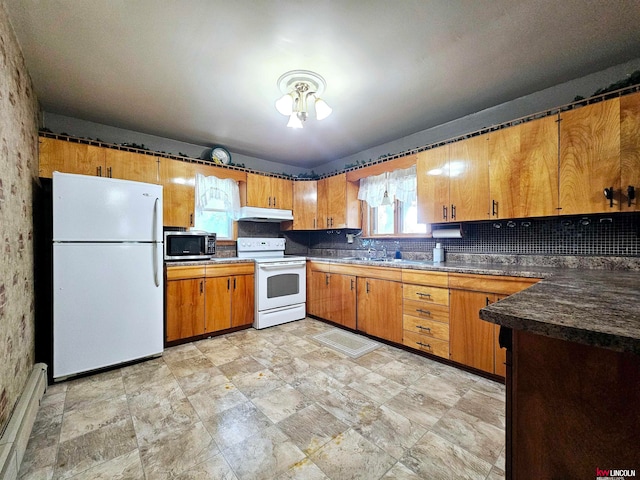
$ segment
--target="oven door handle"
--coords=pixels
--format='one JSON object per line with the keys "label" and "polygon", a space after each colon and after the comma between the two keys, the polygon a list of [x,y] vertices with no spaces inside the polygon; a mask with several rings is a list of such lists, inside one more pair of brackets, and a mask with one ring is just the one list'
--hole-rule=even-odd
{"label": "oven door handle", "polygon": [[266,270],[271,270],[284,269],[288,268],[295,267],[305,266],[306,262],[302,261],[295,262],[282,262],[263,264],[258,265],[259,269]]}

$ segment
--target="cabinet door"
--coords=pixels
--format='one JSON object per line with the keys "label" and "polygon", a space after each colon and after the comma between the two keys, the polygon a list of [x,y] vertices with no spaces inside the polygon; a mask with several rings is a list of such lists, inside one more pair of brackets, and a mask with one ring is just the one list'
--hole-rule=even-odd
{"label": "cabinet door", "polygon": [[[620,210],[619,198],[621,170],[620,163],[620,99],[617,98],[560,113],[560,144],[559,187],[560,215],[603,213]],[[613,188],[615,192],[613,204],[603,194],[604,188]]]}
{"label": "cabinet door", "polygon": [[76,174],[106,176],[106,172],[104,168],[105,158],[105,148],[43,137],[39,137],[39,177],[52,178],[52,173],[56,171]]}
{"label": "cabinet door", "polygon": [[204,333],[204,318],[205,308],[204,279],[186,279],[180,280],[167,281],[166,292],[166,341],[168,342],[190,337]]}
{"label": "cabinet door", "polygon": [[459,290],[451,290],[450,315],[450,358],[454,361],[488,372],[494,373],[494,325],[479,319],[479,311],[495,299],[492,294]]}
{"label": "cabinet door", "polygon": [[329,189],[328,178],[318,180],[317,185],[317,229],[325,229],[329,228],[330,219],[329,204],[328,197],[329,199]]}
{"label": "cabinet door", "polygon": [[232,277],[206,277],[205,302],[206,300],[205,313],[204,332],[209,333],[230,328],[231,326],[231,299]]}
{"label": "cabinet door", "polygon": [[347,187],[346,174],[340,174],[325,179],[327,182],[327,195],[326,199],[328,215],[330,223],[328,228],[345,228],[347,225],[346,213],[347,205]]}
{"label": "cabinet door", "polygon": [[491,212],[491,219],[535,217],[556,215],[558,211],[558,129],[557,116],[551,116],[492,132],[489,136],[489,165]]}
{"label": "cabinet door", "polygon": [[170,226],[189,227],[193,226],[193,220],[195,200],[195,165],[189,163],[176,160],[172,160],[163,158],[161,161],[161,179],[163,187],[163,222],[165,226]]}
{"label": "cabinet door", "polygon": [[[637,198],[640,193],[640,92],[620,97],[620,108],[621,124],[620,139],[621,143],[620,147],[621,151],[621,186],[622,190],[621,211],[640,211],[640,200]],[[634,199],[629,198],[629,186],[633,187]]]}
{"label": "cabinet door", "polygon": [[293,230],[312,230],[317,228],[317,223],[318,195],[317,191],[318,181],[297,181],[293,183]]}
{"label": "cabinet door", "polygon": [[238,275],[233,278],[231,305],[231,327],[249,325],[253,324],[254,318],[254,303],[255,299],[254,292],[255,288],[254,275]]}
{"label": "cabinet door", "polygon": [[419,153],[417,163],[417,188],[418,222],[428,224],[444,222],[448,221],[450,212],[449,191],[449,145],[431,149]]}
{"label": "cabinet door", "polygon": [[271,183],[271,177],[249,173],[247,175],[247,205],[255,207],[274,208],[272,204]]}
{"label": "cabinet door", "polygon": [[335,322],[352,329],[356,329],[356,277],[351,275],[331,274],[330,281],[330,303],[331,309],[329,319]]}
{"label": "cabinet door", "polygon": [[489,219],[489,178],[488,155],[488,135],[481,135],[453,143],[449,145],[449,191],[451,211],[448,219],[454,222]]}
{"label": "cabinet door", "polygon": [[159,164],[160,158],[150,155],[142,154],[111,149],[105,149],[105,161],[106,171],[105,176],[109,177],[156,184],[160,184],[159,171]]}
{"label": "cabinet door", "polygon": [[558,116],[551,116],[519,125],[520,135],[520,160],[518,164],[519,194],[519,202],[517,202],[516,217],[536,217],[556,215],[558,210]]}
{"label": "cabinet door", "polygon": [[520,169],[523,162],[521,155],[521,125],[518,125],[492,132],[489,136],[489,174],[491,209],[491,218],[497,219],[502,218],[517,218],[518,205],[520,200]]}
{"label": "cabinet door", "polygon": [[330,274],[322,271],[312,270],[310,273],[310,277],[308,282],[307,301],[307,312],[320,318],[329,319],[330,305]]}
{"label": "cabinet door", "polygon": [[293,182],[290,180],[281,178],[269,177],[271,185],[271,203],[273,208],[291,210],[293,207]]}
{"label": "cabinet door", "polygon": [[385,280],[358,277],[357,289],[358,306],[357,321],[357,328],[367,334],[398,343],[402,343],[402,283]]}

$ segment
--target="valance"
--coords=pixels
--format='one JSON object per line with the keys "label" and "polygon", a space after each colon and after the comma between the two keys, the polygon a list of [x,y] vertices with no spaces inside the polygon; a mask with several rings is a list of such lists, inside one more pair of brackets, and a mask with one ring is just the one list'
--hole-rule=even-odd
{"label": "valance", "polygon": [[416,165],[406,169],[400,169],[374,176],[367,177],[360,179],[360,183],[358,195],[358,199],[365,201],[370,207],[375,208],[381,206],[385,191],[391,200],[395,199],[408,205],[417,200],[417,182]]}
{"label": "valance", "polygon": [[229,218],[236,220],[239,218],[240,208],[240,203],[239,188],[237,182],[231,179],[223,179],[213,176],[206,177],[201,174],[196,174],[195,181],[195,207],[197,211],[210,210],[220,210],[222,207],[226,212]]}

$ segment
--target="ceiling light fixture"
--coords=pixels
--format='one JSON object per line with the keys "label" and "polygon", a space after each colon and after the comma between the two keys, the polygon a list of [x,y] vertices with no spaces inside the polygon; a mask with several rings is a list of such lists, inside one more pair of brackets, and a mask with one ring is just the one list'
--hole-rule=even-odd
{"label": "ceiling light fixture", "polygon": [[309,112],[308,108],[310,102],[313,102],[317,120],[322,120],[328,117],[333,111],[326,102],[320,98],[326,87],[326,82],[321,76],[313,72],[304,70],[293,70],[282,75],[278,80],[278,87],[284,95],[275,102],[276,109],[282,114],[290,117],[286,127],[297,128],[303,128],[303,124],[308,117]]}

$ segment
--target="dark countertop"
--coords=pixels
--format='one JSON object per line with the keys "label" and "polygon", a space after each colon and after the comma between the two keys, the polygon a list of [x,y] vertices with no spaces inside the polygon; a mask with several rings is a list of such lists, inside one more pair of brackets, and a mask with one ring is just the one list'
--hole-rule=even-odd
{"label": "dark countertop", "polygon": [[480,319],[512,328],[546,336],[613,350],[640,354],[640,271],[579,269],[491,264],[446,262],[439,264],[417,261],[385,262],[365,260],[347,260],[338,258],[308,257],[309,260],[437,271],[453,273],[495,275],[536,278],[544,279],[533,286],[480,310]]}

